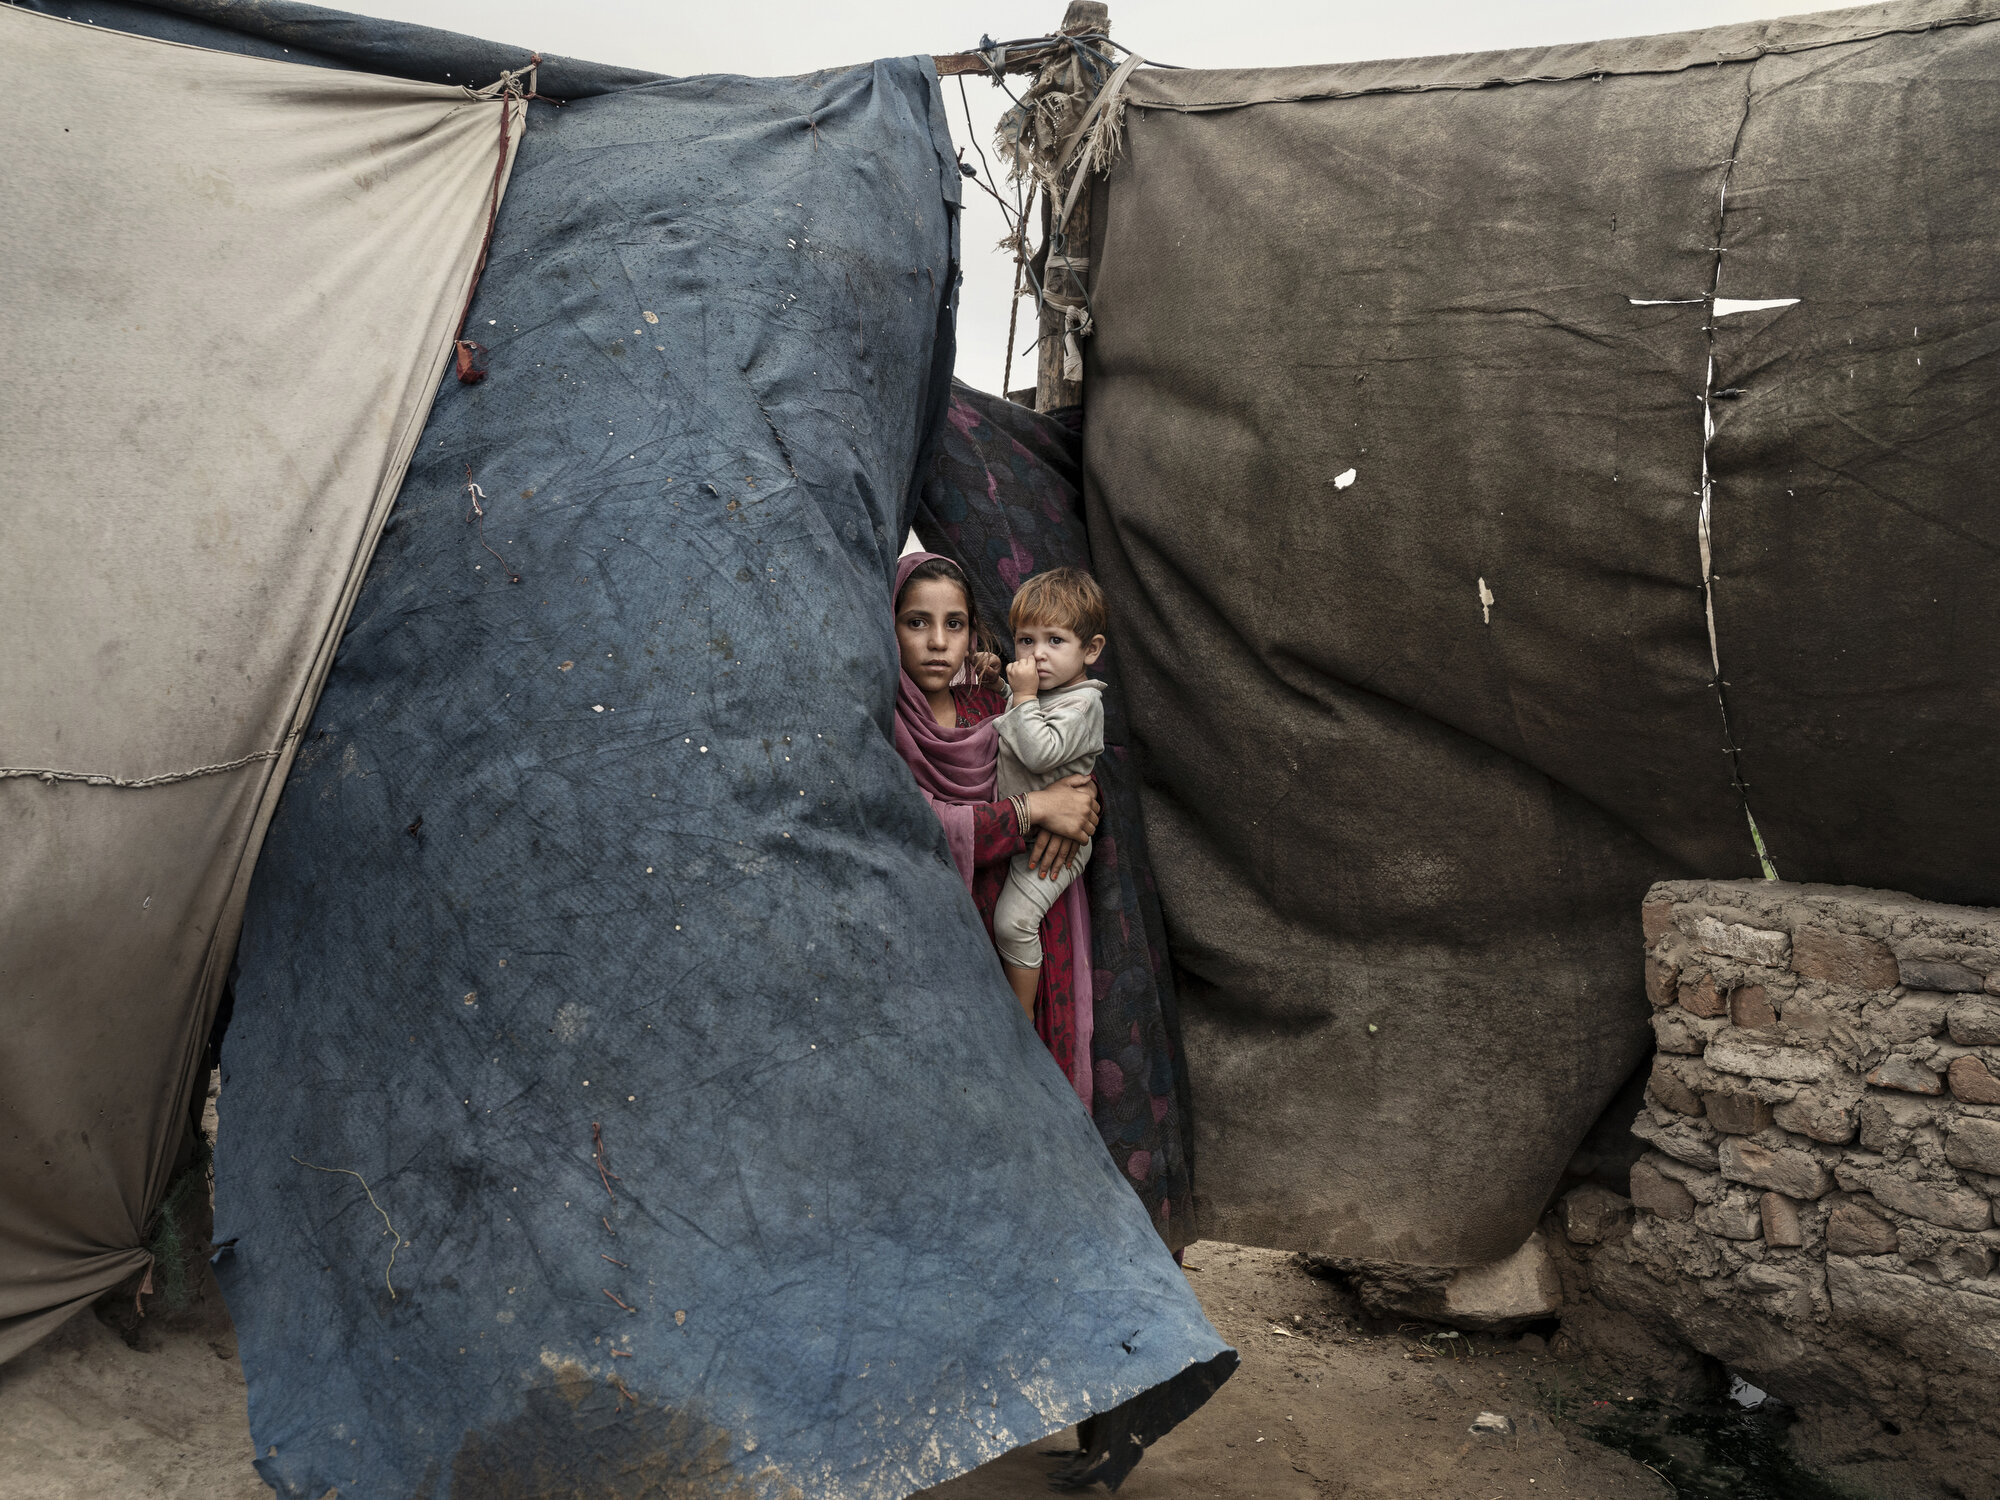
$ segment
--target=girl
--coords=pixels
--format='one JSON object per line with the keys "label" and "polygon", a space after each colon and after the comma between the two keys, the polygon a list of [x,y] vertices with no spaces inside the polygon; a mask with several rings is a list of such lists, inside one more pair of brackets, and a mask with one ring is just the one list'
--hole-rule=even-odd
{"label": "girl", "polygon": [[[993,800],[998,742],[992,720],[1007,707],[1000,693],[974,682],[958,682],[982,634],[969,589],[956,564],[938,554],[920,553],[900,558],[895,593],[896,629],[901,665],[895,732],[896,745],[945,828],[954,861],[991,934],[994,909],[1014,854],[1029,850],[1033,868],[1052,874],[1066,868],[1080,843],[1096,834],[1099,814],[1095,786],[1088,776],[1072,776],[1026,796],[1027,828],[1012,801]],[[1045,956],[1034,1011],[1036,1029],[1088,1108],[1091,1092],[1089,926],[1083,884],[1077,881],[1050,910],[1039,931]]]}

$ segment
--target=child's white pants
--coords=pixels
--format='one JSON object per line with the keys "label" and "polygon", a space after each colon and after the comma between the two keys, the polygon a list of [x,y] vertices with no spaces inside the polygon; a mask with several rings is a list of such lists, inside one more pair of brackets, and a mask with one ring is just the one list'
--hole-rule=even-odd
{"label": "child's white pants", "polygon": [[1074,881],[1089,859],[1093,842],[1087,840],[1079,846],[1069,865],[1050,880],[1035,875],[1026,852],[1012,856],[1007,879],[997,900],[994,918],[994,940],[1003,962],[1017,968],[1039,968],[1044,960],[1039,928],[1048,911]]}

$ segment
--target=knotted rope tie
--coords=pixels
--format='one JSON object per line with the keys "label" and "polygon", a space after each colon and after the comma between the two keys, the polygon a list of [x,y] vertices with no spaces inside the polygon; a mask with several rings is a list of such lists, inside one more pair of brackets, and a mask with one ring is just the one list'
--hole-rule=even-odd
{"label": "knotted rope tie", "polygon": [[0,767],[0,778],[31,777],[50,784],[62,782],[136,789],[172,784],[240,768],[253,763],[277,759],[283,750],[278,749],[257,752],[228,762],[198,767],[186,771],[129,779],[106,773],[91,773],[49,768],[20,768]]}

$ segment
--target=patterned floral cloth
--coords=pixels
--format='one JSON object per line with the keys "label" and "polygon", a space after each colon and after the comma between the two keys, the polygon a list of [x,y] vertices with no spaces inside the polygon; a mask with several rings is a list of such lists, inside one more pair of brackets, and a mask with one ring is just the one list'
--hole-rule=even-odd
{"label": "patterned floral cloth", "polygon": [[[1115,671],[1117,623],[1095,674],[1105,677],[1106,748],[1096,768],[1103,813],[1085,878],[1091,911],[1094,1001],[1092,1114],[1108,1149],[1143,1201],[1167,1244],[1177,1250],[1195,1238],[1191,1198],[1191,1117],[1173,988],[1158,898],[1147,860],[1136,773],[1128,760],[1125,710]],[[1043,415],[955,382],[949,416],[930,476],[922,491],[915,528],[924,545],[961,563],[973,588],[979,613],[1003,635],[1007,606],[1021,581],[1055,566],[1091,566],[1081,495],[1080,421],[1064,413]],[[1046,964],[1044,985],[1068,965]]]}

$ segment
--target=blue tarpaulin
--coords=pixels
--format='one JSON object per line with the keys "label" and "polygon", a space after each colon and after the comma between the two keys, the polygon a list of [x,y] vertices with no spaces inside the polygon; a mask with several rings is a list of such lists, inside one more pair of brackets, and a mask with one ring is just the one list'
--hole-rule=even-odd
{"label": "blue tarpaulin", "polygon": [[[1234,1365],[1068,1085],[1013,1002],[936,823],[890,743],[896,668],[888,584],[949,390],[958,182],[933,70],[908,58],[786,80],[655,79],[580,65],[566,104],[534,103],[467,332],[491,351],[483,384],[443,386],[262,852],[240,945],[216,1165],[218,1269],[238,1329],[260,1471],[282,1494],[304,1496],[900,1496],[1134,1397],[1123,1430],[1145,1441],[1204,1399]],[[281,5],[46,8],[199,42],[221,24],[251,51],[321,37],[323,63],[437,72],[441,34]],[[520,66],[524,54],[465,41],[480,66]],[[272,379],[310,379],[311,329],[300,329],[300,366]],[[1098,1469],[1115,1480],[1137,1455],[1127,1444]]]}

